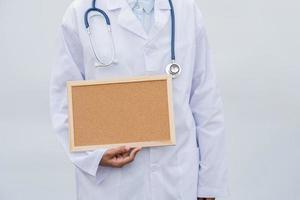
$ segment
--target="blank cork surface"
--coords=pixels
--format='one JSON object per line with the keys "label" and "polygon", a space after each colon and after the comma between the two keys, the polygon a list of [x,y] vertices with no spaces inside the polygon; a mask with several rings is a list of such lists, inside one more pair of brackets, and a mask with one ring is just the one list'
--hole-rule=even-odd
{"label": "blank cork surface", "polygon": [[89,84],[85,81],[73,83],[68,86],[70,110],[71,150],[84,150],[93,149],[103,146],[103,147],[116,146],[123,144],[130,144],[134,146],[157,146],[174,144],[173,131],[173,121],[170,100],[170,94],[169,81],[168,77],[154,77],[147,78],[107,82],[93,82]]}

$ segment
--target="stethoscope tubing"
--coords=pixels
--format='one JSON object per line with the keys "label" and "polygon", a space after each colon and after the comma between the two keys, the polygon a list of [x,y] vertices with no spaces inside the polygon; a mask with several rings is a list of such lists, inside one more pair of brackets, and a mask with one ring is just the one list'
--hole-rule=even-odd
{"label": "stethoscope tubing", "polygon": [[175,16],[174,9],[173,5],[172,0],[168,0],[169,2],[170,7],[171,23],[171,60],[174,61],[176,60],[175,49],[175,19],[176,21]]}
{"label": "stethoscope tubing", "polygon": [[105,19],[107,26],[110,26],[111,25],[110,20],[108,16],[103,10],[96,8],[92,7],[94,8],[89,8],[85,13],[84,18],[85,28],[88,29],[90,25],[89,24],[89,16],[88,16],[90,12],[95,11],[101,13]]}
{"label": "stethoscope tubing", "polygon": [[[99,66],[104,67],[109,66],[114,62],[115,52],[115,47],[111,30],[111,23],[109,18],[107,14],[102,10],[98,8],[96,8],[96,0],[92,0],[92,7],[87,10],[84,15],[84,20],[85,28],[86,28],[89,35],[89,39],[92,50],[94,55],[98,62],[99,63],[95,66]],[[110,35],[113,46],[112,47],[112,57],[110,61],[111,62],[105,63],[101,62],[101,60],[97,55],[92,40],[92,34],[90,30],[89,17],[89,13],[93,12],[94,11],[100,13],[105,19],[106,25],[108,26],[108,30]],[[180,73],[181,71],[181,67],[175,62],[176,58],[175,51],[175,16],[174,7],[172,1],[173,0],[168,0],[170,6],[171,26],[171,63],[167,65],[166,70],[168,74],[172,75],[173,78],[177,77]]]}

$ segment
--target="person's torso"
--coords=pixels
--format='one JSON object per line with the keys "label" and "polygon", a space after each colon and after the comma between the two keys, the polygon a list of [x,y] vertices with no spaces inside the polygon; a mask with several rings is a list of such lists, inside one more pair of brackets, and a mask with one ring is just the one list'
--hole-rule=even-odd
{"label": "person's torso", "polygon": [[[176,62],[180,64],[182,68],[181,75],[172,81],[174,118],[176,137],[176,146],[144,148],[138,155],[134,162],[120,169],[110,169],[105,179],[98,186],[95,180],[77,169],[78,190],[80,194],[89,193],[90,197],[82,197],[82,199],[92,199],[119,200],[126,198],[125,196],[130,194],[130,200],[136,199],[141,200],[151,199],[160,200],[190,200],[194,196],[196,200],[199,151],[197,147],[195,126],[193,116],[189,104],[195,56],[195,24],[192,4],[177,0],[173,1],[175,14],[175,42]],[[84,12],[91,7],[91,0],[80,0],[75,2],[76,18],[78,25],[78,34],[83,48],[85,79],[104,80],[142,76],[165,74],[165,68],[171,61],[171,20],[168,0],[156,0],[154,7],[154,23],[147,34],[132,11],[126,0],[98,0],[96,6],[105,11],[110,19],[116,54],[116,62],[108,67],[95,67],[95,57],[91,49],[88,35],[84,25]],[[103,16],[90,17],[90,23],[96,52],[104,61],[110,59],[112,46]],[[116,5],[119,2],[121,6]]]}

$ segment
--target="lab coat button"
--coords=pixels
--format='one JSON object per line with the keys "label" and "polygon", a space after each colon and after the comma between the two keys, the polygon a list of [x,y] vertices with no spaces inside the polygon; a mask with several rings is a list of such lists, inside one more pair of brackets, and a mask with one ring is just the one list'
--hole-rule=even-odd
{"label": "lab coat button", "polygon": [[144,47],[144,52],[146,53],[148,53],[152,50],[148,47]]}
{"label": "lab coat button", "polygon": [[154,172],[158,170],[160,166],[157,164],[151,164],[151,171]]}
{"label": "lab coat button", "polygon": [[148,45],[144,47],[144,51],[147,53],[151,53],[150,54],[154,52],[155,52],[155,47],[154,46],[150,46]]}

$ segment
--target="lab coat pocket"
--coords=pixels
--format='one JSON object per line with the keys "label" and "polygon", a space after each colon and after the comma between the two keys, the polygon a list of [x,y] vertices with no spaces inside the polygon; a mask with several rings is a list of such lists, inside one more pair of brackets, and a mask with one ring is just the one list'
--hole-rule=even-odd
{"label": "lab coat pocket", "polygon": [[182,195],[180,190],[183,184],[182,183],[181,177],[183,176],[183,173],[179,164],[169,164],[167,165],[162,165],[158,167],[152,166],[152,171],[150,175],[150,181],[153,195],[153,199],[162,200],[170,199],[175,200],[183,200]]}
{"label": "lab coat pocket", "polygon": [[119,185],[120,175],[121,177],[120,171],[117,169],[119,168],[105,167],[100,166],[97,172],[96,179],[96,184],[100,186],[101,184],[103,188],[104,187],[108,185],[116,187]]}
{"label": "lab coat pocket", "polygon": [[199,148],[195,147],[190,147],[187,149],[182,151],[180,154],[178,162],[180,162],[180,165],[179,163],[181,177],[180,178],[180,186],[179,188],[180,194],[183,200],[188,199],[197,199],[197,186],[198,182],[199,162]]}
{"label": "lab coat pocket", "polygon": [[121,174],[120,184],[118,189],[119,195],[119,200],[129,199],[132,200],[146,200],[147,198],[147,169],[144,163],[145,163],[145,159],[144,152],[145,151],[141,150],[133,162],[126,165],[119,169]]}

